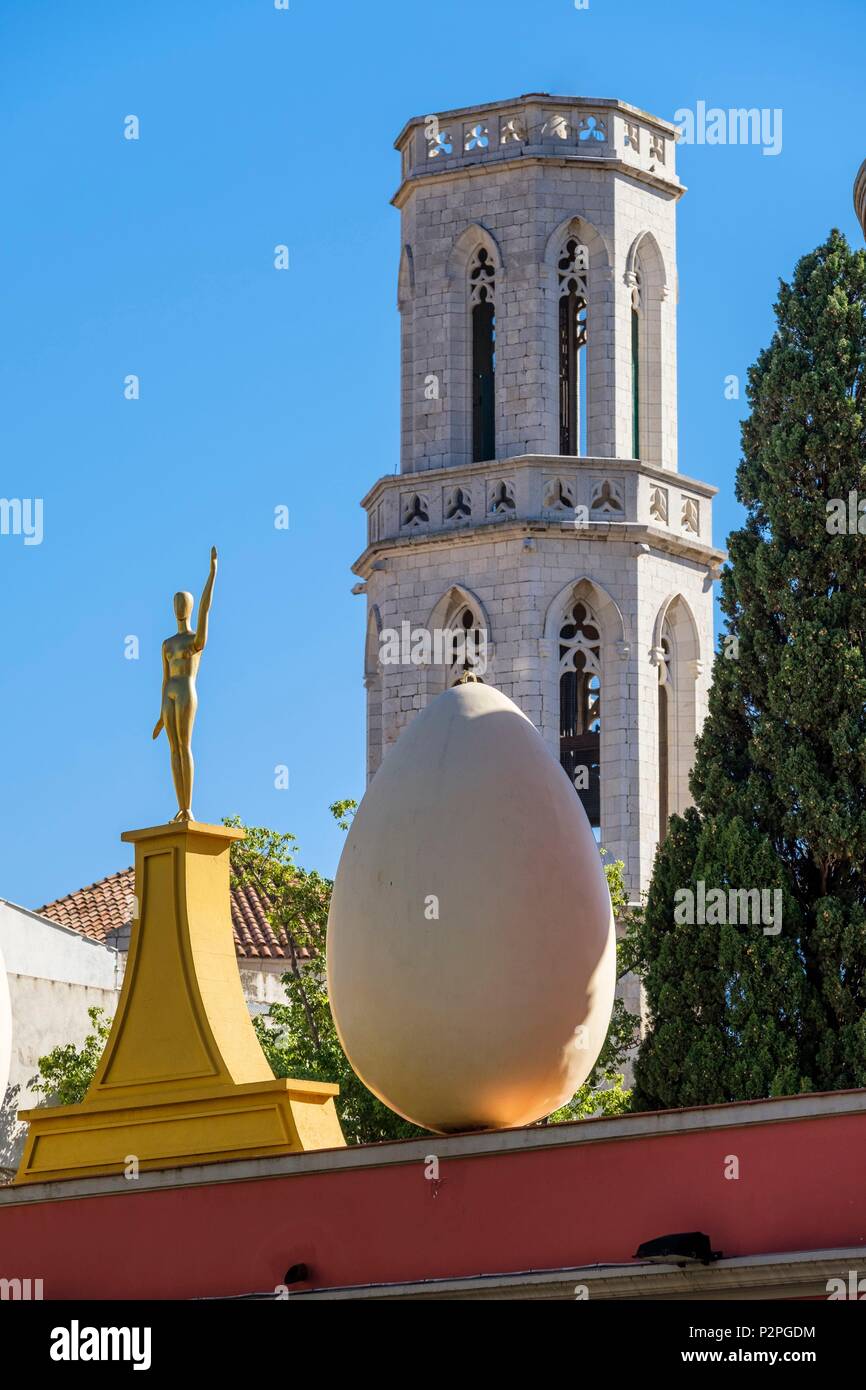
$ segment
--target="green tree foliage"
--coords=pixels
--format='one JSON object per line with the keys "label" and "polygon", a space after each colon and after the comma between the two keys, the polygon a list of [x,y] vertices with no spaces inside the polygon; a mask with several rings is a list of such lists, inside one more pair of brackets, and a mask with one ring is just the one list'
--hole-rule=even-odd
{"label": "green tree foliage", "polygon": [[[639,1020],[628,1011],[622,999],[618,997],[615,1001],[611,1022],[603,1048],[589,1076],[570,1101],[549,1117],[546,1123],[558,1123],[596,1116],[611,1116],[628,1111],[631,1103],[631,1092],[625,1088],[624,1072],[627,1056],[636,1044]],[[631,942],[640,913],[629,906],[623,875],[624,866],[621,860],[604,865],[615,918],[622,928],[626,928],[625,939],[617,946],[617,975],[619,980],[633,968],[633,955]]]}
{"label": "green tree foliage", "polygon": [[[736,495],[747,510],[746,522],[729,540],[730,561],[722,576],[721,604],[727,627],[714,667],[708,718],[699,739],[692,781],[695,809],[670,821],[668,836],[658,853],[644,915],[636,924],[629,947],[644,980],[652,1026],[636,1060],[634,1104],[640,1108],[674,1106],[866,1085],[866,537],[833,524],[852,493],[866,502],[866,252],[854,252],[835,230],[825,243],[798,263],[791,283],[780,285],[774,337],[748,375],[749,418],[744,422]],[[782,930],[772,935],[761,926],[676,923],[677,892],[702,881],[710,888],[779,888],[783,904]]]}
{"label": "green tree foliage", "polygon": [[87,1035],[80,1049],[72,1043],[58,1046],[38,1060],[38,1075],[30,1083],[33,1090],[45,1097],[47,1101],[62,1105],[74,1105],[83,1101],[110,1032],[111,1020],[105,1018],[105,1011],[98,1007],[90,1007],[87,1012],[93,1031]]}

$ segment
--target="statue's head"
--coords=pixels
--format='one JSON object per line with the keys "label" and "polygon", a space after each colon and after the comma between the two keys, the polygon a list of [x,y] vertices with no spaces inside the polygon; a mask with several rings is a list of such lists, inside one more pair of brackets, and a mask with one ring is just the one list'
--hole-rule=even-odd
{"label": "statue's head", "polygon": [[175,615],[179,621],[188,620],[192,612],[194,604],[194,599],[191,593],[184,591],[180,591],[175,594],[173,599]]}

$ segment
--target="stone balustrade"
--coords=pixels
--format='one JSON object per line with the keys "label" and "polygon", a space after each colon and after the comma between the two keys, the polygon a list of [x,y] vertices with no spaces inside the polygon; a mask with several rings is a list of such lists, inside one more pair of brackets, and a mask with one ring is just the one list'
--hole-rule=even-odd
{"label": "stone balustrade", "polygon": [[711,505],[716,489],[673,471],[651,467],[635,460],[530,455],[489,463],[380,478],[362,503],[368,514],[368,543],[372,548],[385,543],[501,525],[508,522],[543,523],[563,527],[631,524],[651,528],[697,546],[710,546],[712,533]]}
{"label": "stone balustrade", "polygon": [[615,159],[670,182],[678,183],[675,168],[676,127],[635,107],[615,100],[572,98],[533,94],[504,103],[495,103],[417,117],[408,122],[395,143],[401,154],[404,179],[448,169],[457,169],[482,161],[508,160],[518,156],[558,156]]}

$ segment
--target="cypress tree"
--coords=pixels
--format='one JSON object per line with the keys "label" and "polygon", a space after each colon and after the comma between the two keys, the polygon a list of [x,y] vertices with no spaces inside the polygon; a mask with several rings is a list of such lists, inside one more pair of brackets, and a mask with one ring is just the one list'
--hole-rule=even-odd
{"label": "cypress tree", "polygon": [[[791,283],[780,282],[774,337],[748,374],[749,417],[744,423],[736,495],[747,511],[745,524],[731,536],[720,592],[726,630],[714,662],[708,717],[698,741],[691,785],[695,806],[672,821],[658,852],[645,909],[631,940],[634,963],[644,979],[649,1027],[636,1060],[634,1105],[642,1110],[866,1085],[866,258],[834,230],[825,243],[799,261]],[[697,894],[701,881],[709,889],[779,889],[782,906],[781,930],[758,922],[681,922],[685,888]]]}

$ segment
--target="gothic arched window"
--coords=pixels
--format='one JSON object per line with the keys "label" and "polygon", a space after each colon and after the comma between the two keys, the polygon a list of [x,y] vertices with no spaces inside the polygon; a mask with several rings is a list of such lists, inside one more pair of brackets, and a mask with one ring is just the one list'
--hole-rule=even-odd
{"label": "gothic arched window", "polygon": [[641,392],[640,367],[643,328],[642,277],[640,263],[636,260],[632,276],[631,311],[631,360],[632,382],[632,456],[636,459],[640,458]]}
{"label": "gothic arched window", "polygon": [[660,650],[658,654],[659,677],[658,696],[658,735],[659,757],[658,777],[659,793],[659,844],[665,840],[670,809],[671,708],[671,703],[674,687],[672,663],[673,659],[673,644],[669,625],[665,621],[662,631]]}
{"label": "gothic arched window", "polygon": [[587,451],[586,430],[588,418],[586,352],[588,337],[588,249],[574,237],[568,237],[558,263],[559,279],[559,375],[560,397],[560,455],[585,455]]}
{"label": "gothic arched window", "polygon": [[446,657],[448,668],[447,687],[455,685],[467,671],[472,672],[481,680],[486,670],[486,634],[473,610],[466,604],[449,623],[449,635]]}
{"label": "gothic arched window", "polygon": [[600,633],[598,622],[588,604],[581,600],[573,605],[559,632],[560,706],[560,760],[579,795],[593,830],[600,831],[600,698],[601,694]]}
{"label": "gothic arched window", "polygon": [[470,306],[472,322],[472,462],[486,462],[495,458],[495,264],[489,252],[483,246],[475,252],[469,267]]}

